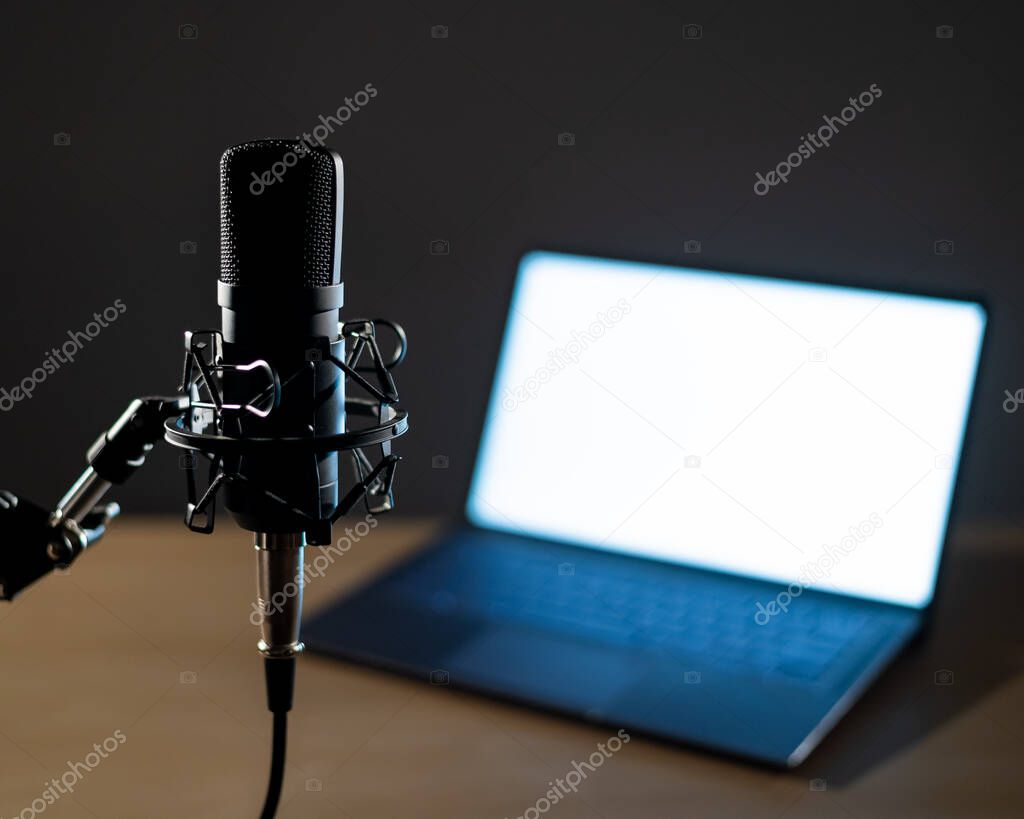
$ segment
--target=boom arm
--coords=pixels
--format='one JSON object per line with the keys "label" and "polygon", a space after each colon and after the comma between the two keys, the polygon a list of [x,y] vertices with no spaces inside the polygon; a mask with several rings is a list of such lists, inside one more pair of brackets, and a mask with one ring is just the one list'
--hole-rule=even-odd
{"label": "boom arm", "polygon": [[163,438],[165,420],[188,410],[188,396],[153,396],[133,400],[114,424],[97,438],[86,454],[88,466],[51,512],[7,490],[0,491],[0,600],[11,600],[24,589],[56,568],[68,565],[104,534],[107,525],[120,511],[116,503],[100,504],[101,500],[112,485],[123,483],[141,467],[154,444]]}

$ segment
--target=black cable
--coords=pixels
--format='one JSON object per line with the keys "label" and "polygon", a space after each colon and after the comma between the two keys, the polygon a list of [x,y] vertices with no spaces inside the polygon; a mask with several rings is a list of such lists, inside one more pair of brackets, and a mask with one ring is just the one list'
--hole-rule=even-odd
{"label": "black cable", "polygon": [[283,658],[267,657],[265,661],[265,672],[268,706],[273,715],[273,729],[271,767],[266,797],[260,819],[271,819],[275,816],[283,785],[287,740],[287,713],[291,709],[293,700],[296,660],[295,655]]}
{"label": "black cable", "polygon": [[260,819],[273,819],[276,813],[282,789],[284,774],[287,738],[287,712],[273,713],[273,728],[272,755],[270,775],[266,797]]}

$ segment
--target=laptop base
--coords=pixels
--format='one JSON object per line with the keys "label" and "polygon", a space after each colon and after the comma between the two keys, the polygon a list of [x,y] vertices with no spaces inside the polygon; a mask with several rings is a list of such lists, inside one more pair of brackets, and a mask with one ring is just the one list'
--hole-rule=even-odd
{"label": "laptop base", "polygon": [[782,767],[798,765],[921,626],[920,611],[809,590],[787,601],[779,584],[468,527],[458,528],[407,562],[321,613],[303,631],[309,649],[407,674],[437,685],[452,685],[540,707],[609,726],[694,745]]}

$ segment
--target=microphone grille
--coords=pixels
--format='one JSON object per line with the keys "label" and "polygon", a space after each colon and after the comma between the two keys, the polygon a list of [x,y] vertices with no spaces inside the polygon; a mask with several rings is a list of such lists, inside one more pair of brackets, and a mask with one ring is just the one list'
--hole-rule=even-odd
{"label": "microphone grille", "polygon": [[330,149],[313,147],[299,141],[271,139],[245,143],[228,148],[220,159],[221,282],[233,285],[278,287],[289,286],[309,288],[340,283],[340,270],[343,173],[341,158]]}

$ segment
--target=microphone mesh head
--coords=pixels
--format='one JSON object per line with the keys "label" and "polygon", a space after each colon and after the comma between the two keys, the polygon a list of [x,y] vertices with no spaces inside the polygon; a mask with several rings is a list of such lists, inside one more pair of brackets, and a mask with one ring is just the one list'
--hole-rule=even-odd
{"label": "microphone mesh head", "polygon": [[312,288],[340,283],[341,217],[343,184],[341,158],[329,149],[311,147],[298,141],[277,139],[249,142],[228,148],[220,159],[221,282],[232,285]]}

